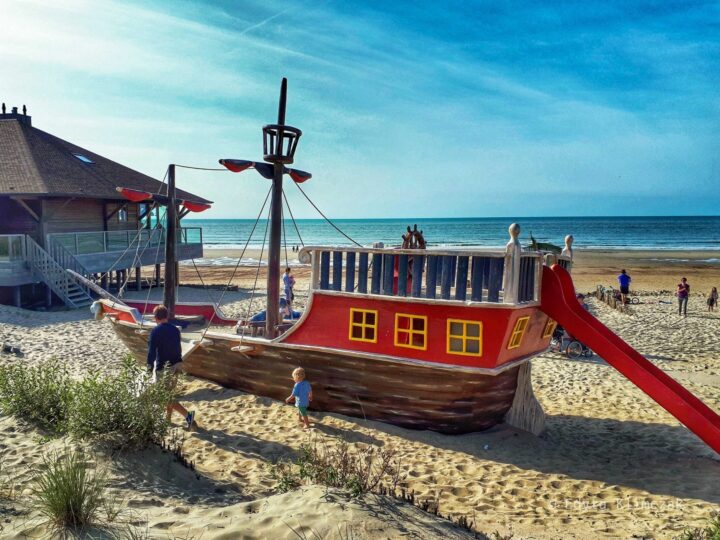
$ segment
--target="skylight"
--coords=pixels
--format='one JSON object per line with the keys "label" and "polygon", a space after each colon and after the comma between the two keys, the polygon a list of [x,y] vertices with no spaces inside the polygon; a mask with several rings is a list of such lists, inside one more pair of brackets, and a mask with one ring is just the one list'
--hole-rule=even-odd
{"label": "skylight", "polygon": [[72,153],[72,155],[82,162],[89,164],[93,164],[94,162],[89,158],[82,154],[76,153]]}

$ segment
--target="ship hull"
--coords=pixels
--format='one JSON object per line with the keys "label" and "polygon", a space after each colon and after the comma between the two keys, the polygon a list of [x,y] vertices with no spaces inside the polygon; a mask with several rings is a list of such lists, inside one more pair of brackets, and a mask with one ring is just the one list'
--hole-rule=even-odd
{"label": "ship hull", "polygon": [[[223,386],[283,401],[290,393],[292,386],[291,372],[298,366],[303,367],[313,388],[313,399],[309,410],[336,413],[388,423],[414,429],[424,429],[451,434],[458,434],[485,430],[501,422],[512,404],[516,391],[519,365],[491,374],[465,369],[454,369],[444,366],[391,360],[384,357],[375,359],[356,355],[351,352],[322,349],[299,349],[276,342],[265,341],[248,346],[246,353],[231,350],[238,345],[237,339],[224,339],[213,336],[208,343],[194,349],[184,360],[188,374],[213,381]],[[147,332],[136,333],[137,326],[113,322],[116,332],[137,359],[144,359],[147,353]]]}

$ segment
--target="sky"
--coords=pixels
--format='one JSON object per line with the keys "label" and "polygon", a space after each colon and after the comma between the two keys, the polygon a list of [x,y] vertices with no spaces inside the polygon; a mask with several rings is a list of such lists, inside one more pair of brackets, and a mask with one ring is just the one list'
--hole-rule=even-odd
{"label": "sky", "polygon": [[[10,107],[26,104],[34,126],[159,179],[169,163],[216,168],[218,158],[262,159],[262,125],[276,122],[280,79],[288,77],[287,123],[303,130],[293,165],[314,175],[302,188],[327,215],[334,218],[643,215],[719,215],[720,194],[720,2],[658,1],[529,2],[281,0],[214,1],[4,0],[0,6],[0,99]],[[216,202],[203,218],[255,218],[270,184],[252,170],[241,174],[178,169],[177,185]],[[318,216],[288,179],[286,192],[296,218]]]}

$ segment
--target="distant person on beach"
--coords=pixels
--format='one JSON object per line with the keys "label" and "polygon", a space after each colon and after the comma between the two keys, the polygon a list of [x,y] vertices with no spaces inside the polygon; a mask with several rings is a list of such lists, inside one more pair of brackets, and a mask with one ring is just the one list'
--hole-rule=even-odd
{"label": "distant person on beach", "polygon": [[[176,388],[178,375],[183,371],[181,344],[181,334],[177,327],[168,322],[169,311],[164,305],[159,305],[154,308],[153,313],[157,324],[151,333],[148,346],[147,367],[150,372],[160,372],[164,369],[169,369],[169,376],[168,383],[171,390]],[[186,410],[179,402],[173,401],[167,407],[167,419],[169,423],[173,411],[183,415],[189,429],[194,425],[195,412]]]}
{"label": "distant person on beach", "polygon": [[624,306],[627,301],[627,296],[629,293],[629,289],[631,278],[627,273],[625,269],[622,269],[620,274],[617,278],[620,286],[621,299]]}
{"label": "distant person on beach", "polygon": [[687,307],[688,299],[690,291],[690,286],[687,282],[687,278],[682,277],[680,282],[677,287],[676,297],[678,297],[679,309],[679,315],[684,315],[682,316],[687,317]]}
{"label": "distant person on beach", "polygon": [[303,425],[303,429],[306,430],[310,428],[307,408],[312,400],[312,389],[310,384],[306,379],[306,375],[303,368],[297,367],[292,373],[292,377],[295,383],[291,395],[287,397],[285,401],[289,404],[294,400],[298,413],[299,423]]}
{"label": "distant person on beach", "polygon": [[712,288],[707,300],[708,309],[709,313],[714,311],[714,307],[718,305],[718,292],[716,287],[712,287]]}
{"label": "distant person on beach", "polygon": [[295,283],[295,279],[291,272],[292,272],[290,267],[287,267],[283,276],[283,281],[285,296],[288,306],[292,306],[292,302],[294,299],[294,295],[293,290]]}

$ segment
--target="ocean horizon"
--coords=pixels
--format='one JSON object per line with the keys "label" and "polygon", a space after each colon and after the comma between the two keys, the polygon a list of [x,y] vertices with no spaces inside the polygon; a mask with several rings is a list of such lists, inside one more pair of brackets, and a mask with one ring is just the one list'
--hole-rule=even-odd
{"label": "ocean horizon", "polygon": [[[435,218],[400,218],[336,219],[332,220],[346,235],[362,245],[371,245],[375,242],[382,242],[388,245],[399,245],[407,226],[417,225],[423,232],[429,246],[500,247],[508,241],[508,226],[515,221],[521,225],[521,242],[525,245],[529,243],[531,234],[539,242],[547,242],[562,246],[566,235],[573,234],[575,247],[581,249],[656,250],[720,250],[720,216],[639,216],[635,217],[551,217]],[[207,249],[242,249],[248,241],[255,219],[189,219],[182,220],[185,227],[203,227],[203,246]],[[288,219],[284,223],[284,236],[286,245],[350,245],[350,241],[323,219],[299,219],[294,222]],[[253,250],[262,246],[265,239],[266,220],[261,220],[247,246]]]}

